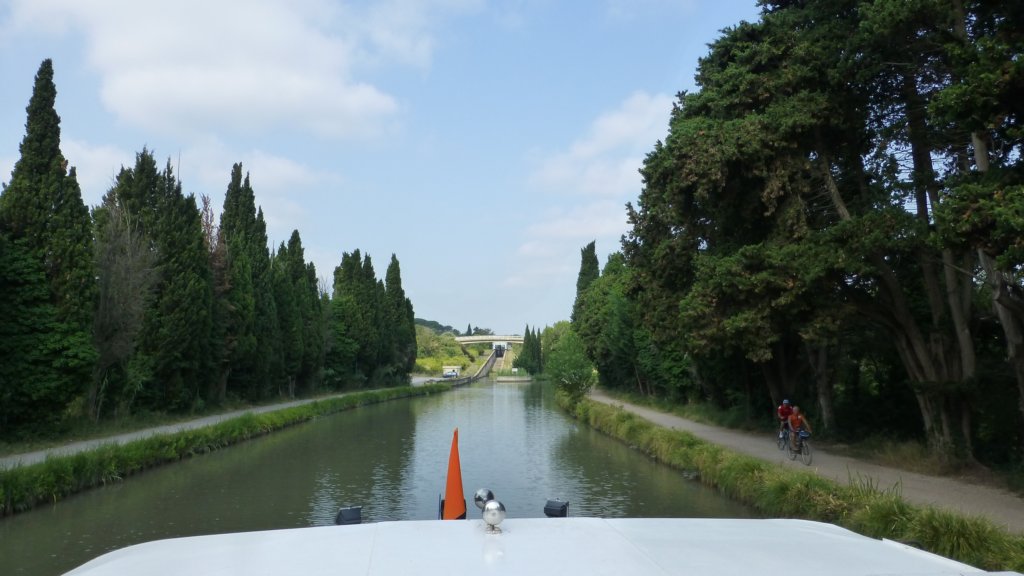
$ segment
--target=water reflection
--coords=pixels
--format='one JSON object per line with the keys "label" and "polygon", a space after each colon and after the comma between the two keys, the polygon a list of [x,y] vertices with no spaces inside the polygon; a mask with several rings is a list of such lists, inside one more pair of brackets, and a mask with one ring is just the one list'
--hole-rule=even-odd
{"label": "water reflection", "polygon": [[[362,505],[363,521],[437,518],[438,496],[443,489],[453,428],[459,427],[464,486],[469,501],[477,488],[490,487],[507,508],[509,517],[541,517],[547,498],[570,500],[570,516],[694,516],[747,517],[750,512],[615,441],[576,423],[557,410],[549,393],[540,385],[486,383],[424,398],[389,402],[335,415],[214,453],[146,472],[123,483],[107,486],[31,512],[0,520],[0,563],[3,574],[58,574],[109,550],[159,538],[228,532],[331,525],[341,506]],[[468,502],[470,516],[478,513]]]}

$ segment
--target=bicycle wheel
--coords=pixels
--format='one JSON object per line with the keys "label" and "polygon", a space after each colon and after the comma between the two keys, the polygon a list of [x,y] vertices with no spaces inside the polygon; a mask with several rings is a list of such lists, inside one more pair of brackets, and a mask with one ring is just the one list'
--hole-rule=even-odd
{"label": "bicycle wheel", "polygon": [[800,454],[801,459],[804,464],[810,466],[812,459],[812,452],[811,447],[808,441],[804,440],[801,447]]}
{"label": "bicycle wheel", "polygon": [[788,434],[783,430],[777,438],[777,445],[779,450],[785,450],[789,442],[788,439]]}
{"label": "bicycle wheel", "polygon": [[791,445],[787,445],[788,447],[788,453],[789,457],[791,460],[795,460],[799,452],[799,449],[794,449]]}

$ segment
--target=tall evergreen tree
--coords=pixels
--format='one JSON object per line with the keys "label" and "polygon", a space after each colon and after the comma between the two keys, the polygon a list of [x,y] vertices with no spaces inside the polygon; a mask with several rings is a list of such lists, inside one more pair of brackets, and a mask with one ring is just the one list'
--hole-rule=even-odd
{"label": "tall evergreen tree", "polygon": [[274,288],[280,334],[280,356],[290,393],[298,392],[307,393],[312,391],[323,363],[324,328],[320,294],[316,282],[316,273],[312,263],[304,262],[304,252],[299,232],[294,230],[286,246],[282,241],[274,260]]}
{"label": "tall evergreen tree", "polygon": [[[11,174],[11,180],[0,195],[0,230],[19,253],[12,259],[23,264],[25,257],[34,259],[46,277],[48,306],[53,306],[53,321],[41,323],[37,328],[48,344],[40,349],[34,363],[50,375],[40,380],[25,382],[22,390],[30,393],[34,405],[38,406],[40,421],[54,421],[60,418],[65,405],[86,389],[96,357],[91,333],[97,290],[92,254],[92,234],[89,213],[81,197],[74,168],[68,169],[68,164],[60,150],[60,119],[55,110],[56,90],[53,80],[52,61],[43,61],[37,73],[31,99],[27,108],[26,134],[20,146],[20,155]],[[43,306],[42,302],[33,297],[25,300]],[[11,358],[0,358],[0,363],[7,362]]]}
{"label": "tall evergreen tree", "polygon": [[[185,196],[169,162],[163,171],[158,170],[152,153],[145,149],[137,155],[134,167],[121,169],[114,187],[105,195],[103,205],[95,211],[98,253],[103,256],[103,313],[96,324],[102,354],[91,396],[96,413],[107,398],[117,401],[116,407],[138,405],[150,410],[182,411],[206,403],[214,362],[211,350],[213,280],[204,237],[202,218],[193,196]],[[136,324],[141,310],[141,327]]]}
{"label": "tall evergreen tree", "polygon": [[513,363],[514,367],[525,370],[531,374],[539,374],[543,371],[542,350],[542,345],[539,332],[533,331],[527,324],[524,334],[524,340],[519,353]]}
{"label": "tall evergreen tree", "polygon": [[296,288],[297,297],[303,330],[303,354],[299,380],[303,390],[312,391],[319,385],[324,362],[325,346],[325,295],[321,294],[316,269],[312,262],[307,262],[300,268],[304,254],[301,247],[301,242],[296,231],[290,241],[289,252],[292,258],[293,283]]}
{"label": "tall evergreen tree", "polygon": [[417,348],[416,343],[415,320],[411,302],[406,296],[402,286],[400,266],[397,256],[393,254],[387,270],[385,279],[386,289],[386,310],[389,328],[393,335],[391,341],[391,360],[399,369],[402,374],[409,374],[415,365]]}
{"label": "tall evergreen tree", "polygon": [[161,284],[154,306],[156,313],[148,335],[154,362],[154,374],[157,406],[178,411],[204,405],[212,374],[214,360],[207,345],[212,328],[213,280],[208,261],[200,212],[192,195],[185,196],[169,162],[159,177],[159,212],[156,237]]}
{"label": "tall evergreen tree", "polygon": [[256,224],[251,242],[254,281],[257,345],[257,361],[255,367],[255,391],[258,398],[268,397],[274,390],[272,374],[272,366],[280,361],[280,340],[278,321],[272,285],[272,273],[265,219],[261,208],[257,210]]}
{"label": "tall evergreen tree", "polygon": [[12,242],[4,231],[0,231],[0,430],[10,438],[30,437],[47,434],[59,420],[74,384],[58,365],[63,346],[60,340],[58,313],[51,301],[44,270],[41,263],[23,241]]}
{"label": "tall evergreen tree", "polygon": [[256,399],[267,397],[273,388],[272,368],[278,360],[278,326],[274,300],[266,226],[261,209],[257,210],[254,193],[248,175],[242,176],[242,165],[237,163],[233,167],[230,181],[226,192],[219,230],[227,250],[227,292],[222,296],[223,302],[217,306],[219,314],[225,316],[226,322],[222,345],[228,356],[228,362],[222,369],[222,377],[226,376],[226,389],[247,398]]}
{"label": "tall evergreen tree", "polygon": [[289,274],[290,256],[288,248],[283,241],[272,259],[273,283],[276,310],[278,315],[278,328],[281,339],[280,348],[280,378],[285,382],[288,396],[293,396],[296,390],[303,357],[303,329],[296,289]]}
{"label": "tall evergreen tree", "polygon": [[207,395],[207,400],[215,405],[223,403],[226,398],[232,351],[230,347],[228,325],[233,316],[233,310],[229,301],[230,287],[229,262],[224,238],[215,222],[213,204],[209,197],[203,195],[202,220],[204,239],[212,280],[212,303],[211,308],[212,328],[207,344],[210,351],[212,362],[212,373]]}
{"label": "tall evergreen tree", "polygon": [[576,285],[576,295],[574,301],[571,317],[571,321],[575,326],[582,311],[581,309],[583,304],[581,297],[586,290],[599,276],[599,262],[596,252],[596,241],[592,241],[581,249],[581,262]]}
{"label": "tall evergreen tree", "polygon": [[329,357],[328,367],[341,386],[363,386],[369,381],[376,363],[376,328],[374,324],[373,295],[375,283],[363,273],[368,269],[372,274],[372,265],[365,267],[361,252],[357,249],[351,253],[343,253],[340,265],[335,267],[331,309],[330,327],[332,352]]}

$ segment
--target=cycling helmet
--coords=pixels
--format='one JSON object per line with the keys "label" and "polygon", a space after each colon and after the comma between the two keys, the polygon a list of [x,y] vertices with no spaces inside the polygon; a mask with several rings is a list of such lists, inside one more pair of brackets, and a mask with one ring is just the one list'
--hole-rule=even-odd
{"label": "cycling helmet", "polygon": [[786,405],[790,404],[790,401],[788,399],[784,399],[782,402],[782,404]]}

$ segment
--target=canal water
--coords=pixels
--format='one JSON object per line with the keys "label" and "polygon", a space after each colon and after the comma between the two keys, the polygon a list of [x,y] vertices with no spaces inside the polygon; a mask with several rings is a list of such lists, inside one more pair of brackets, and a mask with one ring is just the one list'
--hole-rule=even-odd
{"label": "canal water", "polygon": [[439,493],[443,492],[453,429],[458,428],[462,473],[470,518],[479,513],[471,501],[476,488],[489,487],[506,507],[509,517],[542,517],[546,499],[569,500],[569,516],[638,517],[753,517],[752,511],[651,460],[618,441],[580,425],[558,409],[548,387],[538,383],[510,384],[487,381],[445,393],[364,407],[323,418],[217,452],[176,463],[18,515],[0,519],[0,573],[6,575],[57,575],[110,550],[154,539],[229,532],[332,525],[340,506],[361,505],[363,522],[437,519]]}

